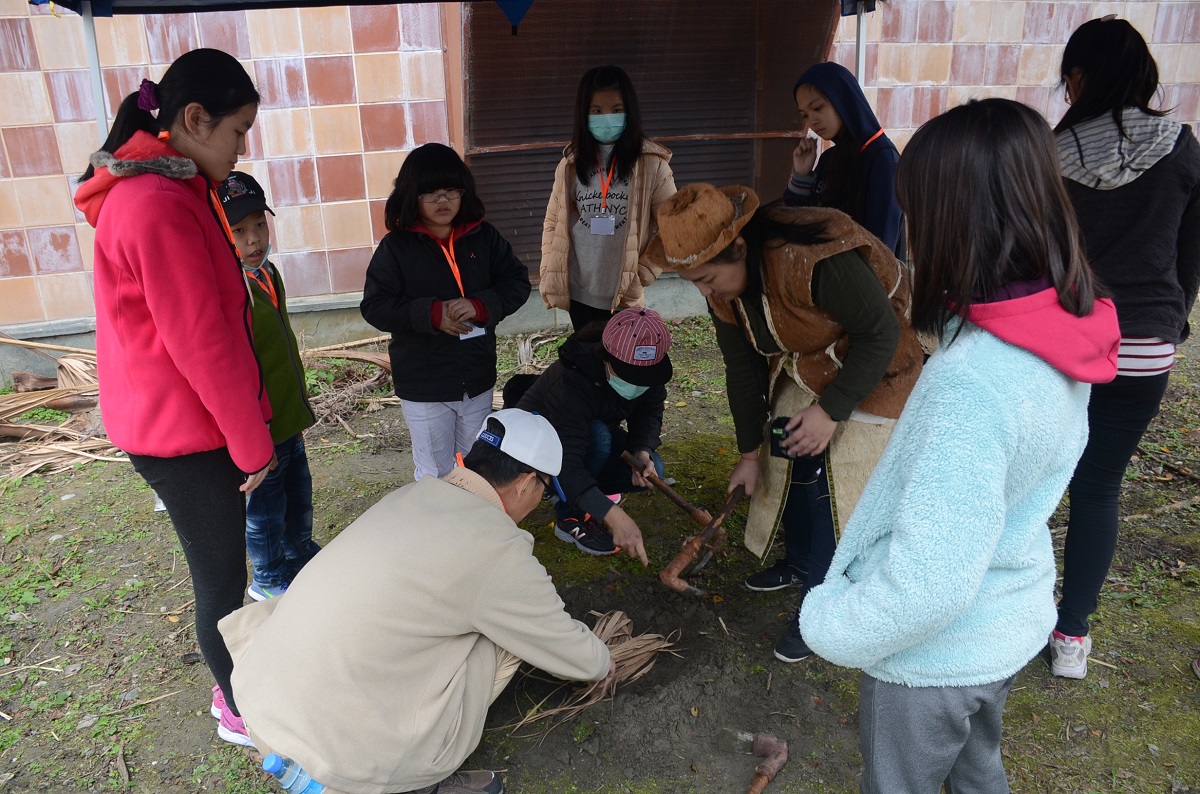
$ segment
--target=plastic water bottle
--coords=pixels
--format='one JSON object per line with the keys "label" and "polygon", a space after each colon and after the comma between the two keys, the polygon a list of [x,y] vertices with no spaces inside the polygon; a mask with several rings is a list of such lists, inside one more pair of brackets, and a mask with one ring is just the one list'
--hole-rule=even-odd
{"label": "plastic water bottle", "polygon": [[265,757],[262,765],[264,770],[276,778],[284,790],[296,794],[322,794],[326,790],[324,785],[312,779],[310,775],[303,770],[299,764],[292,760],[273,753]]}

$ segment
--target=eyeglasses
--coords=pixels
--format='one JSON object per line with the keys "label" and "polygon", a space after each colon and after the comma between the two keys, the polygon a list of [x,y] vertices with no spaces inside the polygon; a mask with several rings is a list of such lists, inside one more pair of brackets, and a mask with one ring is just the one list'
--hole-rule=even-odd
{"label": "eyeglasses", "polygon": [[423,203],[428,204],[445,203],[455,201],[461,199],[466,192],[462,189],[453,189],[431,193],[418,194],[418,199]]}
{"label": "eyeglasses", "polygon": [[553,483],[553,478],[546,476],[539,472],[535,472],[536,476],[543,487],[544,491],[554,492]]}

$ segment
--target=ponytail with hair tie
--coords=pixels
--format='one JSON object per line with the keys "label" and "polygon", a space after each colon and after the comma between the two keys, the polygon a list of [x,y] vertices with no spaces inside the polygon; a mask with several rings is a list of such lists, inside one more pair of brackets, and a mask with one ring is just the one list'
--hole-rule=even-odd
{"label": "ponytail with hair tie", "polygon": [[159,109],[160,106],[157,94],[157,84],[148,79],[143,79],[139,87],[137,104],[140,109],[147,112],[152,112]]}

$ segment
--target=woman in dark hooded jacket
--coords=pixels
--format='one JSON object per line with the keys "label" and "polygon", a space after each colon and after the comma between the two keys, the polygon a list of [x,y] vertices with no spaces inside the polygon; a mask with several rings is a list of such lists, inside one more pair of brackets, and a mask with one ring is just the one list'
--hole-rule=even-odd
{"label": "woman in dark hooded jacket", "polygon": [[906,256],[903,218],[895,193],[895,173],[900,154],[882,128],[853,74],[837,63],[827,62],[815,65],[804,72],[794,85],[793,95],[805,127],[835,145],[818,159],[817,141],[809,136],[801,140],[793,153],[793,172],[784,195],[784,203],[793,206],[824,206],[839,209],[878,238],[902,260]]}

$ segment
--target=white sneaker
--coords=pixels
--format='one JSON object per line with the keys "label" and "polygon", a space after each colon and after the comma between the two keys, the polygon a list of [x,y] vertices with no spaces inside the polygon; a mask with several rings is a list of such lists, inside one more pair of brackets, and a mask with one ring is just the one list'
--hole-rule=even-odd
{"label": "white sneaker", "polygon": [[1051,673],[1055,676],[1076,679],[1084,679],[1087,674],[1087,659],[1092,646],[1090,636],[1079,637],[1066,635],[1055,630],[1051,634],[1049,640]]}

